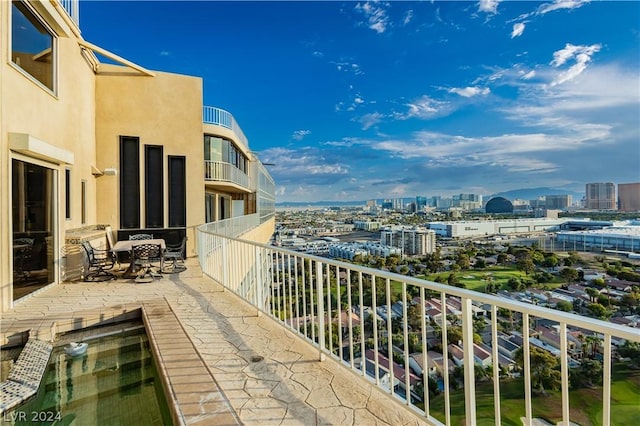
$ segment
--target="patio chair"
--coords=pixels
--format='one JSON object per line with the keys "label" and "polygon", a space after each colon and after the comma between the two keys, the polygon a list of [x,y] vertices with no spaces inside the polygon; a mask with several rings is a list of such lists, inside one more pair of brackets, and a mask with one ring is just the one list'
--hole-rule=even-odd
{"label": "patio chair", "polygon": [[93,282],[107,281],[116,278],[114,274],[110,271],[117,262],[115,254],[109,250],[103,250],[94,248],[88,241],[84,241],[81,243],[87,257],[88,266],[84,275],[84,281]]}
{"label": "patio chair", "polygon": [[152,282],[154,277],[161,276],[152,270],[153,265],[152,262],[160,262],[159,269],[162,271],[163,261],[161,244],[148,244],[143,243],[134,245],[132,250],[133,256],[132,261],[141,266],[137,274],[136,282]]}
{"label": "patio chair", "polygon": [[151,234],[131,234],[133,235],[129,235],[129,240],[148,240],[153,239],[153,235]]}
{"label": "patio chair", "polygon": [[184,262],[185,262],[186,248],[187,237],[185,236],[182,240],[180,244],[176,245],[167,245],[165,250],[163,254],[163,261],[164,265],[160,272],[164,273],[178,273],[183,271],[187,269]]}
{"label": "patio chair", "polygon": [[[139,234],[133,234],[129,235],[129,240],[149,240],[154,238],[153,234],[150,234],[143,233]],[[129,256],[129,261],[132,262],[135,260]],[[140,267],[139,261],[137,265],[137,267]]]}
{"label": "patio chair", "polygon": [[14,240],[13,239],[14,252],[13,250],[14,258],[13,257],[14,274],[20,279],[24,279],[30,275],[28,266],[33,256],[34,244],[35,240],[31,238],[19,238]]}

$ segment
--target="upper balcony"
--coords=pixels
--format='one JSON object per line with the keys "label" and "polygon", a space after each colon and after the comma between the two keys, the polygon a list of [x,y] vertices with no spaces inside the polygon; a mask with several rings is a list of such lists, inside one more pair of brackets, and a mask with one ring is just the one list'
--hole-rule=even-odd
{"label": "upper balcony", "polygon": [[79,0],[57,0],[62,6],[74,23],[79,27]]}
{"label": "upper balcony", "polygon": [[232,131],[237,138],[236,142],[240,144],[242,149],[249,150],[249,144],[247,139],[239,125],[231,113],[225,110],[216,107],[208,106],[203,106],[203,124],[211,124],[223,127]]}

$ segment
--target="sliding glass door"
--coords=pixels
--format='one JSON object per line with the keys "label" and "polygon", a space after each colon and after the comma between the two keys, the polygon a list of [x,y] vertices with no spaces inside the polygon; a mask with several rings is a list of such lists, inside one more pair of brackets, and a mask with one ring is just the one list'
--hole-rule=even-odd
{"label": "sliding glass door", "polygon": [[54,278],[54,256],[56,244],[54,232],[57,200],[56,193],[56,170],[20,160],[12,159],[12,212],[13,234],[13,301],[21,298],[53,282]]}

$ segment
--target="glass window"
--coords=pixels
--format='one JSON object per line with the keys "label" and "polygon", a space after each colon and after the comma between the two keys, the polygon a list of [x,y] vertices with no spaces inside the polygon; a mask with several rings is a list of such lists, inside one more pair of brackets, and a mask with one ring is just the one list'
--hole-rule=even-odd
{"label": "glass window", "polygon": [[11,201],[13,232],[13,300],[19,299],[37,290],[54,281],[54,256],[50,255],[55,251],[56,244],[55,235],[55,214],[57,210],[56,187],[57,173],[52,169],[19,160],[12,159],[12,195]]}
{"label": "glass window", "polygon": [[205,135],[205,150],[204,155],[206,161],[222,161],[222,145],[224,141],[220,138],[215,137],[207,135]]}
{"label": "glass window", "polygon": [[71,169],[65,169],[65,216],[66,220],[71,219]]}
{"label": "glass window", "polygon": [[54,91],[55,40],[53,35],[22,1],[12,1],[12,35],[11,56],[12,62],[29,74],[49,89]]}
{"label": "glass window", "polygon": [[87,181],[82,179],[81,184],[81,223],[86,225],[87,221]]}

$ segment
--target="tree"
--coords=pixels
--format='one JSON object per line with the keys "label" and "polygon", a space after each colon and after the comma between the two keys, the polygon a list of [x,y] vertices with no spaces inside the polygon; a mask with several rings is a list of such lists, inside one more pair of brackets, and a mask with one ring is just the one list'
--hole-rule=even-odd
{"label": "tree", "polygon": [[630,359],[632,365],[636,368],[640,366],[640,343],[636,342],[626,341],[623,345],[618,348],[618,352],[621,357],[628,358]]}
{"label": "tree", "polygon": [[573,305],[570,301],[561,300],[556,303],[556,309],[566,312],[571,312],[573,309]]}
{"label": "tree", "polygon": [[474,267],[477,269],[484,269],[486,266],[486,261],[482,258],[477,258]]}
{"label": "tree", "polygon": [[[531,383],[533,389],[541,394],[545,394],[545,389],[558,390],[561,385],[561,375],[558,369],[558,359],[550,353],[531,345],[530,350]],[[516,352],[515,356],[515,360],[522,370],[524,367],[524,351],[521,346]]]}
{"label": "tree", "polygon": [[507,286],[511,289],[515,291],[519,291],[524,289],[526,286],[520,279],[515,277],[510,277],[507,283]]}
{"label": "tree", "polygon": [[535,265],[530,257],[525,257],[518,260],[516,265],[517,269],[523,272],[527,275],[531,274],[535,269]]}
{"label": "tree", "polygon": [[602,319],[607,319],[611,314],[604,306],[598,303],[592,303],[587,306],[587,308],[592,315],[597,318]]}
{"label": "tree", "polygon": [[460,251],[457,256],[456,263],[460,268],[462,270],[466,270],[470,268],[470,263],[469,256],[464,252]]}
{"label": "tree", "polygon": [[504,253],[499,253],[496,258],[497,263],[501,265],[505,264],[507,260],[507,255]]}
{"label": "tree", "polygon": [[589,335],[585,337],[585,342],[587,346],[591,349],[591,358],[595,358],[597,355],[599,346],[603,339],[594,334],[593,335]]}
{"label": "tree", "polygon": [[553,254],[546,256],[542,264],[543,266],[552,268],[557,266],[559,263],[558,257]]}
{"label": "tree", "polygon": [[574,282],[578,279],[579,275],[578,271],[576,269],[570,268],[563,268],[560,272],[560,276],[564,279],[570,283]]}
{"label": "tree", "polygon": [[595,302],[597,298],[600,294],[598,290],[594,288],[590,287],[586,287],[585,291],[589,297],[590,301],[591,302]]}

